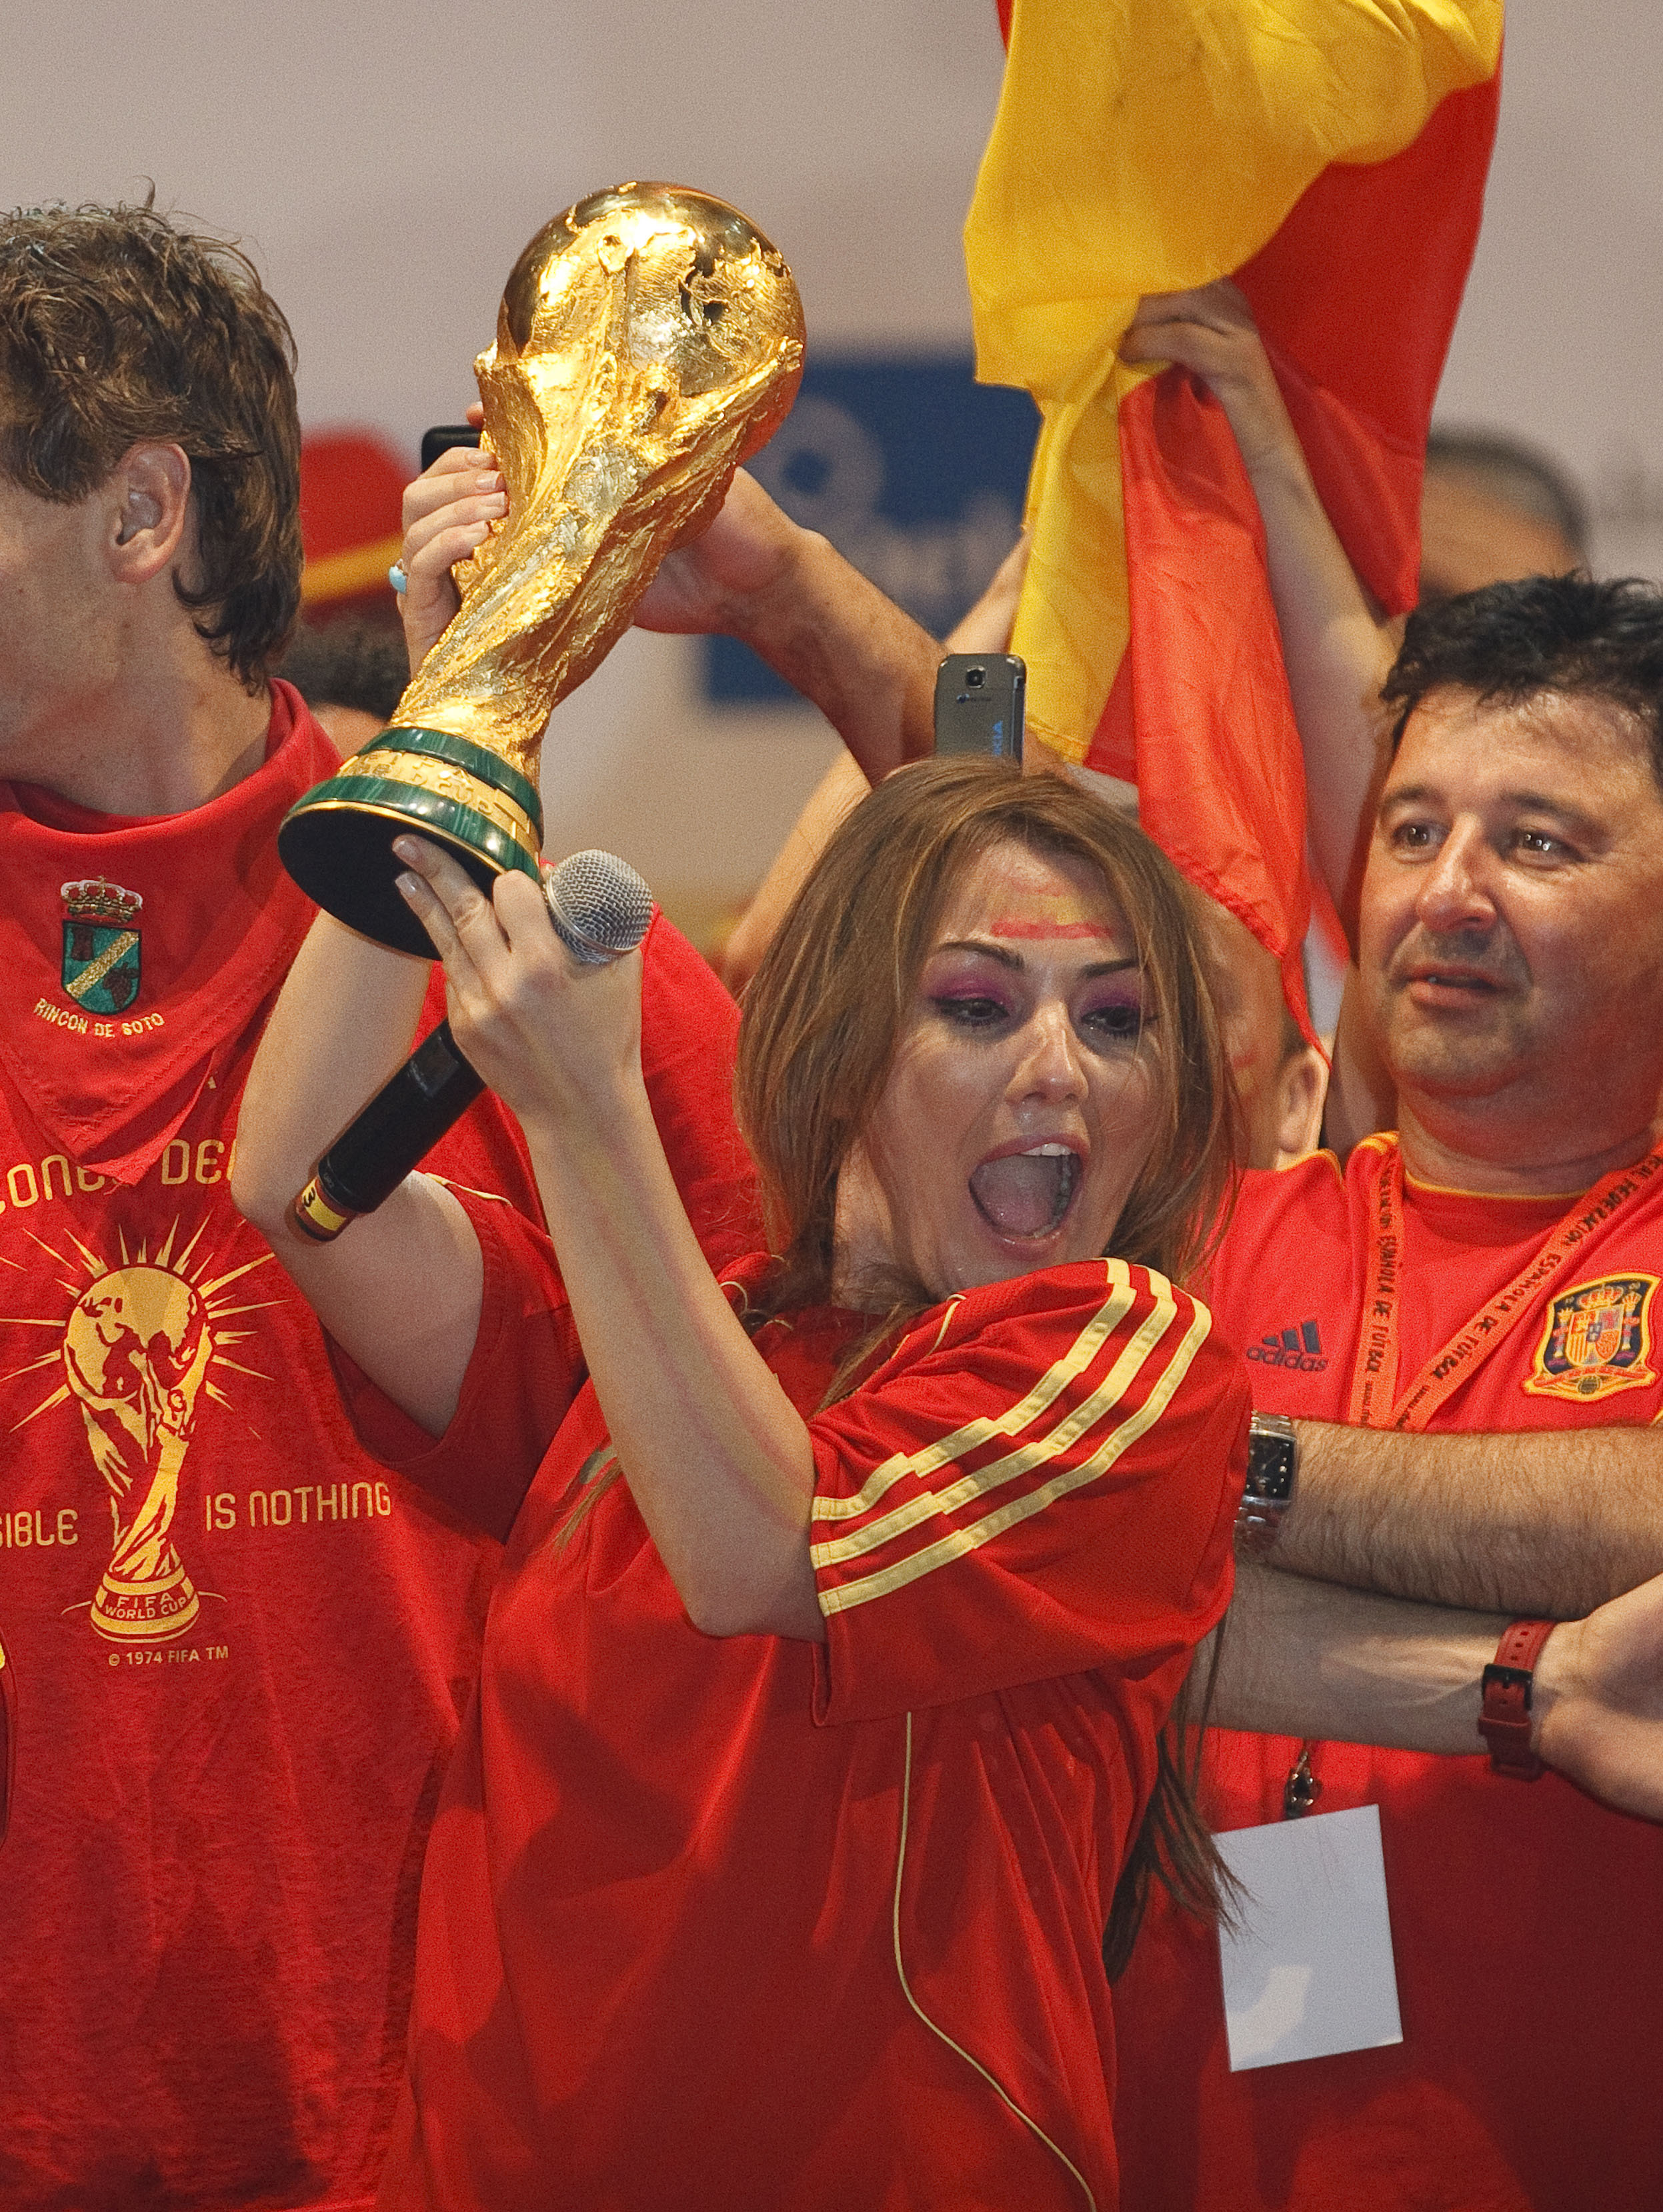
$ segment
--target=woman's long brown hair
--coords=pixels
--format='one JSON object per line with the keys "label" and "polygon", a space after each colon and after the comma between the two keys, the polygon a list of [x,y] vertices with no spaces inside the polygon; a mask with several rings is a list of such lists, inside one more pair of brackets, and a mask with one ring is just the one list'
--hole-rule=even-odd
{"label": "woman's long brown hair", "polygon": [[[1239,1115],[1190,892],[1163,854],[1130,822],[1058,775],[1020,775],[1002,763],[958,758],[917,763],[890,777],[854,811],[831,841],[777,933],[747,994],[736,1079],[740,1122],[758,1166],[777,1271],[755,1298],[753,1321],[832,1298],[837,1177],[880,1097],[947,902],[975,860],[1004,842],[1083,862],[1097,872],[1133,939],[1145,986],[1146,1042],[1160,1071],[1158,1133],[1112,1238],[1113,1254],[1182,1281],[1203,1261],[1225,1218]],[[1116,1887],[1103,1948],[1111,1975],[1129,1958],[1152,1877],[1185,1910],[1219,1917],[1234,1887],[1195,1804],[1196,1747],[1210,1697],[1210,1680],[1192,1729],[1179,1709],[1161,1735],[1154,1791]],[[832,1395],[865,1364],[862,1355],[940,1294],[918,1285],[899,1288],[894,1307],[840,1372]]]}
{"label": "woman's long brown hair", "polygon": [[1193,1272],[1216,1230],[1229,1182],[1237,1111],[1188,890],[1160,851],[1130,822],[1058,775],[1020,775],[1004,763],[972,758],[923,762],[891,776],[854,811],[831,841],[776,934],[746,996],[738,1069],[738,1117],[761,1175],[772,1247],[784,1261],[775,1297],[796,1306],[830,1296],[838,1174],[878,1104],[946,903],[975,860],[1003,842],[1081,861],[1096,872],[1131,934],[1145,982],[1146,1042],[1160,1070],[1160,1119],[1154,1144],[1115,1228],[1113,1253],[1180,1281]]}

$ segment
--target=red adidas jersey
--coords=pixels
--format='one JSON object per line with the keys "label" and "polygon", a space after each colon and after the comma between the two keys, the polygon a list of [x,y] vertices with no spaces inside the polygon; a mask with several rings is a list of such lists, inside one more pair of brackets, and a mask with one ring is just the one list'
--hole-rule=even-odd
{"label": "red adidas jersey", "polygon": [[[1321,1812],[1379,1804],[1404,2037],[1401,2045],[1229,2074],[1215,1942],[1155,1904],[1116,1997],[1123,2057],[1118,2119],[1130,2212],[1371,2212],[1398,2206],[1440,2212],[1654,2212],[1663,2201],[1663,2033],[1650,1992],[1663,1962],[1663,1828],[1599,1807],[1557,1775],[1526,1785],[1493,1774],[1483,1753],[1461,1760],[1325,1743],[1312,1756]],[[1211,1288],[1219,1325],[1246,1346],[1255,1406],[1296,1416],[1344,1420],[1363,1321],[1371,1208],[1394,1138],[1361,1145],[1342,1173],[1322,1154],[1277,1175],[1249,1175]],[[1483,1431],[1654,1422],[1663,1412],[1655,1297],[1663,1266],[1663,1175],[1586,1237],[1500,1345],[1434,1416],[1435,1429]],[[1571,1197],[1512,1200],[1435,1190],[1408,1182],[1403,1213],[1401,1382],[1406,1384],[1473,1314],[1502,1292],[1565,1216]],[[1220,1829],[1278,1820],[1295,1741],[1214,1732],[1209,1745],[1207,1811]]]}
{"label": "red adidas jersey", "polygon": [[[563,1535],[581,1478],[607,1465],[606,1431],[587,1386],[537,1471],[493,1594],[481,1684],[435,1826],[423,1883],[408,2091],[379,2202],[400,2212],[545,2212],[554,2204],[652,2206],[655,2212],[887,2212],[924,2204],[1080,2208],[1082,2176],[1102,2212],[1117,2200],[1109,2107],[1113,2034],[1100,1946],[1117,1873],[1154,1781],[1155,1735],[1196,1641],[1225,1604],[1246,1413],[1240,1362],[1219,1348],[1203,1309],[1143,1270],[1107,1261],[978,1288],[926,1316],[852,1395],[816,1413],[838,1358],[868,1318],[821,1310],[764,1326],[756,1341],[811,1429],[816,1474],[812,1549],[829,1642],[697,1633],[620,1480]],[[443,1487],[447,1460],[534,1466],[569,1389],[572,1344],[560,1296],[527,1224],[475,1209],[487,1260],[486,1317],[454,1423],[420,1471]]]}
{"label": "red adidas jersey", "polygon": [[[280,685],[265,767],[198,813],[160,822],[113,821],[0,785],[0,865],[7,888],[0,985],[0,1642],[10,1779],[0,1845],[0,2201],[9,2212],[224,2212],[233,2207],[361,2205],[376,2184],[401,2075],[421,1856],[438,1785],[471,1686],[497,1547],[369,1457],[350,1432],[314,1317],[227,1194],[238,1103],[260,1022],[312,913],[277,868],[271,841],[286,805],[337,760],[321,731]],[[734,1010],[701,961],[661,927],[649,941],[645,1024],[655,1104],[695,1213],[729,1250],[754,1242],[756,1210],[728,1119]],[[515,1126],[487,1097],[444,1142],[440,1170],[531,1212],[538,1201]]]}

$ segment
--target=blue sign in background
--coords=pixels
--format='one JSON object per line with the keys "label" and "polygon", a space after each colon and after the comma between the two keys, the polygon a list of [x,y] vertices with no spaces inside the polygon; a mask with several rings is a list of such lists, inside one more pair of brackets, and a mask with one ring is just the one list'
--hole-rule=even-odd
{"label": "blue sign in background", "polygon": [[[971,357],[967,355],[928,358],[868,358],[810,362],[792,412],[768,447],[749,464],[754,476],[795,520],[824,533],[846,557],[936,637],[945,635],[980,595],[1017,536],[1039,416],[1026,393],[974,383]],[[729,638],[706,641],[706,691],[713,704],[777,703],[795,696],[748,648]]]}

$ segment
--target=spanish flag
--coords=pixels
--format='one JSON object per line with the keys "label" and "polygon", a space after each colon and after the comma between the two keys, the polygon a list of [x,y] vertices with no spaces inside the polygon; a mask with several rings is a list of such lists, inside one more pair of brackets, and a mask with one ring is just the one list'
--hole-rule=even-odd
{"label": "spanish flag", "polygon": [[979,380],[1031,389],[1044,418],[1027,496],[1033,550],[1011,647],[1028,662],[1029,727],[1064,757],[1136,782],[1142,823],[1194,882],[1238,915],[1280,959],[1290,1005],[1303,1009],[1300,950],[1308,920],[1304,782],[1253,494],[1221,409],[1186,370],[1121,363],[1116,351],[1140,298],[1233,276],[1250,301],[1328,515],[1366,586],[1389,613],[1416,600],[1421,476],[1431,408],[1477,234],[1499,94],[1502,0],[998,0],[1009,51],[1002,95],[965,228]]}

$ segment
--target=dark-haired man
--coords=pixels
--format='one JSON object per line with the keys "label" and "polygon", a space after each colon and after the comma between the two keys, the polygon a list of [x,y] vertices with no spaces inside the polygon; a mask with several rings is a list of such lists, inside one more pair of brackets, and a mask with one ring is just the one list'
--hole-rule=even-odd
{"label": "dark-haired man", "polygon": [[[1495,586],[1413,618],[1385,693],[1399,716],[1362,882],[1359,965],[1371,1021],[1399,1099],[1399,1133],[1361,1144],[1343,1171],[1325,1154],[1275,1176],[1249,1176],[1210,1293],[1220,1322],[1249,1349],[1258,1413],[1294,1417],[1294,1495],[1270,1559],[1327,1581],[1549,1620],[1581,1613],[1663,1566],[1663,594],[1567,576]],[[1479,1747],[1462,1760],[1280,1736],[1214,1736],[1208,1813],[1223,1829],[1378,1804],[1403,2027],[1401,2045],[1230,2074],[1210,1936],[1167,1913],[1154,1917],[1117,1996],[1123,2057],[1119,2115],[1128,2208],[1647,2208],[1663,2201],[1663,2033],[1644,1995],[1663,1962],[1663,1830],[1603,1809],[1554,1774],[1528,1784],[1493,1771]],[[1388,1606],[1367,1632],[1328,1636],[1314,1593],[1309,1634],[1288,1637],[1270,1709],[1314,1735],[1396,1634]],[[1438,1702],[1430,1671],[1402,1699]]]}
{"label": "dark-haired man", "polygon": [[[265,1011],[312,918],[273,850],[282,813],[338,757],[293,689],[266,679],[299,603],[295,408],[289,330],[244,257],[143,209],[58,209],[0,216],[0,2200],[10,2212],[357,2206],[373,2191],[401,2069],[417,1881],[436,1784],[471,1680],[496,1548],[360,1451],[341,1412],[324,1342],[265,1244],[230,1206],[228,1172],[243,1079]],[[643,998],[649,1081],[690,1208],[737,1249],[755,1240],[752,1183],[729,1132],[733,1004],[674,933],[654,925]],[[736,626],[787,667],[836,558],[747,486],[649,608],[661,627]],[[860,649],[823,674],[833,714],[929,732],[929,684],[911,624],[870,594]],[[528,1209],[537,1202],[515,1130],[484,1101],[435,1164]],[[460,537],[472,544],[502,507],[501,483],[466,455],[474,495]]]}

